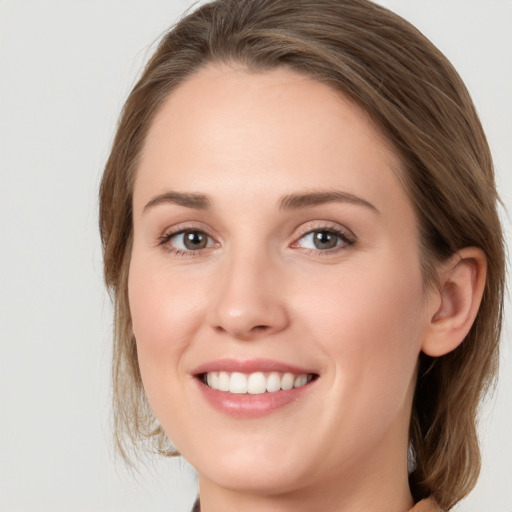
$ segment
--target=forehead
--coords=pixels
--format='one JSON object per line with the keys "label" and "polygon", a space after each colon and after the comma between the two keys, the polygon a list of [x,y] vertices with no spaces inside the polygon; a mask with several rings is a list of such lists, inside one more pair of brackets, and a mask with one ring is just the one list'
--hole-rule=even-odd
{"label": "forehead", "polygon": [[264,183],[264,193],[268,194],[268,182],[284,193],[293,193],[294,186],[309,189],[342,188],[348,191],[377,197],[384,193],[391,195],[403,192],[396,175],[401,166],[398,157],[364,111],[334,89],[286,67],[264,72],[252,72],[240,67],[216,66],[210,65],[200,70],[170,94],[156,115],[148,134],[141,158],[135,186],[135,203],[142,196],[164,192],[166,188],[220,194],[226,190],[226,185],[243,193],[258,193],[259,182]]}

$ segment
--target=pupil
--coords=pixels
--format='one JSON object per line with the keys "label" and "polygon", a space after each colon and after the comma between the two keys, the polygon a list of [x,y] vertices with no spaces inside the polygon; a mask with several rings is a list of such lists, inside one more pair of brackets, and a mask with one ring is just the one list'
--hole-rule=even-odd
{"label": "pupil", "polygon": [[314,239],[314,244],[316,248],[321,249],[327,249],[334,248],[337,243],[337,236],[332,233],[325,231],[315,232]]}
{"label": "pupil", "polygon": [[205,248],[207,243],[207,239],[203,232],[193,231],[191,232],[186,232],[184,236],[184,244],[187,249],[194,250]]}

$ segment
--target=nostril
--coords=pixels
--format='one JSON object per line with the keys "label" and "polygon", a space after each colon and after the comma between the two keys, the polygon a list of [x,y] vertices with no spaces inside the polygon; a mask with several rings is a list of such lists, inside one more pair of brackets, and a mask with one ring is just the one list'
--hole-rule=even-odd
{"label": "nostril", "polygon": [[253,331],[261,331],[268,330],[269,326],[265,325],[257,325],[252,328]]}

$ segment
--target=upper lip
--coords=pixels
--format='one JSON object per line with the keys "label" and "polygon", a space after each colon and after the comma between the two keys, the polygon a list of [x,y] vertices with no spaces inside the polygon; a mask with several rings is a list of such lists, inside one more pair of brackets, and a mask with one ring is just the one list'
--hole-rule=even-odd
{"label": "upper lip", "polygon": [[218,371],[247,373],[262,372],[275,372],[299,374],[313,374],[313,371],[293,365],[270,359],[258,359],[242,360],[225,358],[207,362],[199,366],[192,371],[193,375],[198,375]]}

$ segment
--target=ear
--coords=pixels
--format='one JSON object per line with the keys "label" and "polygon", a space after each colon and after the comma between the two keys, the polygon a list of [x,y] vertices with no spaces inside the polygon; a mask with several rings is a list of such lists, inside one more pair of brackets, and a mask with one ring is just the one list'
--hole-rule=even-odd
{"label": "ear", "polygon": [[445,264],[439,269],[440,286],[432,294],[429,300],[432,305],[430,313],[431,317],[422,345],[422,351],[429,356],[438,357],[449,353],[462,343],[469,331],[476,317],[482,298],[486,280],[487,270],[487,260],[484,252],[480,248],[470,247],[459,251]]}

